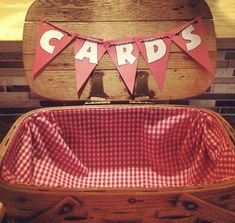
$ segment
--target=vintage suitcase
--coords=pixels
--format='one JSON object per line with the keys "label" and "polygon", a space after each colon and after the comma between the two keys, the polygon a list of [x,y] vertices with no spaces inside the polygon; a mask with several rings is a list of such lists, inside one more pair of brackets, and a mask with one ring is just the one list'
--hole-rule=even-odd
{"label": "vintage suitcase", "polygon": [[235,133],[231,126],[219,115],[209,110],[187,106],[167,105],[160,105],[161,100],[167,100],[194,97],[205,91],[212,81],[214,76],[201,67],[174,44],[171,49],[164,90],[160,91],[141,56],[139,61],[134,94],[131,97],[107,54],[102,59],[84,87],[78,94],[76,90],[73,48],[69,46],[54,60],[49,65],[37,79],[33,80],[32,69],[39,23],[41,19],[46,19],[56,26],[86,35],[109,39],[134,35],[153,34],[168,31],[201,15],[205,28],[207,47],[215,70],[216,42],[212,15],[204,0],[170,0],[166,1],[154,0],[88,0],[75,0],[71,1],[57,0],[39,0],[34,2],[27,13],[24,31],[24,66],[29,84],[36,93],[46,98],[81,104],[76,106],[47,108],[29,112],[17,120],[1,144],[0,153],[1,170],[0,189],[0,199],[3,203],[6,211],[5,222],[52,223],[66,222],[107,223],[228,223],[235,222]]}

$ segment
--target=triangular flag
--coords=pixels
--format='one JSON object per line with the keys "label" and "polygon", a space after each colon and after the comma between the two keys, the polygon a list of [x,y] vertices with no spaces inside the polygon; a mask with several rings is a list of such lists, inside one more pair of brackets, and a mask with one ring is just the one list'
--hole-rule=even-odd
{"label": "triangular flag", "polygon": [[133,38],[127,38],[123,39],[119,39],[107,42],[105,42],[105,45],[108,52],[112,60],[120,74],[123,80],[131,94],[133,94],[136,76],[137,66],[138,64],[139,50],[136,43],[134,42]]}
{"label": "triangular flag", "polygon": [[75,61],[76,71],[76,81],[77,91],[79,91],[82,87],[96,66],[106,51],[106,49],[103,44],[103,41],[99,39],[88,38],[84,37],[79,37],[75,39],[74,46]]}
{"label": "triangular flag", "polygon": [[165,34],[163,35],[154,35],[147,37],[136,38],[136,42],[150,70],[154,77],[157,82],[160,89],[161,90],[163,89],[164,85],[168,61],[171,48],[171,45],[172,41],[170,35]]}
{"label": "triangular flag", "polygon": [[173,31],[172,32],[172,40],[182,49],[208,71],[212,73],[213,69],[210,59],[205,39],[205,35],[203,30],[203,26],[200,16],[189,23],[178,28]]}
{"label": "triangular flag", "polygon": [[47,64],[51,61],[66,47],[67,47],[74,38],[75,37],[62,30],[48,23],[44,22],[42,22],[39,29],[38,36],[37,44],[34,62],[33,69],[33,75],[35,79],[39,74],[40,74]]}

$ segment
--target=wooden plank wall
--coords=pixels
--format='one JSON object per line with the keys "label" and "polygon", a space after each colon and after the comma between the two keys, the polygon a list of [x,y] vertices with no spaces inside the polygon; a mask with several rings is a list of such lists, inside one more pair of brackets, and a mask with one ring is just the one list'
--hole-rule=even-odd
{"label": "wooden plank wall", "polygon": [[[27,84],[23,69],[22,52],[22,41],[0,41],[0,140],[12,124],[21,114],[36,108],[50,106],[58,106],[67,105],[64,103],[53,101],[49,101],[41,98],[31,91]],[[216,77],[213,83],[205,93],[195,98],[188,100],[164,101],[160,101],[159,103],[194,105],[202,107],[206,107],[221,113],[235,128],[235,50],[218,50]],[[76,104],[76,102],[72,103],[70,101],[69,105]]]}
{"label": "wooden plank wall", "polygon": [[141,100],[138,93],[142,85],[147,83],[150,94],[150,100],[162,100],[177,99],[195,96],[206,90],[214,77],[216,54],[216,40],[214,30],[214,25],[210,11],[204,0],[197,0],[197,4],[192,0],[169,0],[163,4],[161,0],[148,0],[144,1],[122,0],[99,1],[95,0],[83,1],[78,0],[70,1],[63,0],[59,1],[52,1],[43,0],[35,2],[27,13],[23,39],[24,43],[23,50],[24,66],[29,84],[33,91],[44,97],[56,100],[88,100],[92,97],[104,97],[108,100],[116,101],[121,100],[130,100],[130,96],[107,52],[103,57],[94,71],[102,72],[102,79],[99,75],[95,81],[101,90],[101,92],[93,93],[92,83],[94,79],[89,78],[87,82],[79,93],[76,90],[75,73],[73,44],[69,46],[54,59],[42,72],[39,78],[33,79],[32,73],[32,69],[36,43],[38,26],[41,18],[45,17],[54,25],[73,33],[75,32],[87,36],[96,36],[108,40],[129,36],[154,34],[164,32],[168,32],[176,27],[179,27],[195,17],[199,14],[201,15],[205,33],[205,39],[209,52],[213,68],[211,74],[199,66],[173,43],[170,52],[164,87],[161,91],[155,81],[141,55],[139,56],[138,70],[146,73],[142,79],[137,76],[135,91],[137,96],[134,100]]}

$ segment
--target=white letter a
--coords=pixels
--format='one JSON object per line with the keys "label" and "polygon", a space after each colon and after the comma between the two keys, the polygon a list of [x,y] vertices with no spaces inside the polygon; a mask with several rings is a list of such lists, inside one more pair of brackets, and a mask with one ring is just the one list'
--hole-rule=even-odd
{"label": "white letter a", "polygon": [[98,44],[95,42],[88,41],[86,40],[81,48],[78,52],[75,57],[75,59],[82,60],[85,58],[88,58],[90,63],[93,64],[98,64]]}

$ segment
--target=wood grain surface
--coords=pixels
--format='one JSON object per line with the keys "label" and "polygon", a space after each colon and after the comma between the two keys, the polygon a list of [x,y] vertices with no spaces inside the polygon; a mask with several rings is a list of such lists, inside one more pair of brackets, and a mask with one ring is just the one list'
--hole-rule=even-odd
{"label": "wood grain surface", "polygon": [[[37,79],[33,80],[32,75],[32,70],[39,23],[43,17],[55,25],[70,32],[80,33],[82,35],[98,37],[106,40],[129,36],[155,34],[165,32],[178,27],[198,15],[202,16],[206,35],[206,42],[208,46],[213,67],[215,68],[216,49],[216,41],[215,37],[214,24],[211,18],[211,13],[205,1],[183,0],[171,0],[166,2],[146,0],[144,1],[125,0],[103,1],[94,0],[86,1],[59,1],[51,0],[49,1],[36,1],[31,7],[28,12],[24,29],[24,41],[23,52],[24,64],[28,81],[33,91],[42,97],[55,100],[94,100],[94,98],[101,100],[133,100],[133,96],[129,94],[126,87],[114,66],[107,53],[96,68],[95,71],[102,71],[104,74],[100,79],[98,88],[103,89],[103,94],[108,96],[104,98],[91,92],[93,82],[90,77],[81,92],[76,91],[74,59],[73,48],[72,44],[66,49],[52,62],[46,68]],[[214,78],[214,74],[210,74],[192,59],[190,58],[173,43],[171,51],[164,90],[161,92],[148,69],[146,64],[141,57],[138,66],[138,71],[144,70],[148,71],[147,83],[143,83],[143,80],[139,79],[139,84],[136,80],[136,92],[138,85],[145,85],[147,95],[143,95],[136,100],[157,100],[164,100],[186,98],[198,95],[207,89]]]}
{"label": "wood grain surface", "polygon": [[164,16],[167,11],[167,16],[165,20],[179,20],[192,19],[199,14],[205,19],[209,19],[212,17],[207,5],[204,0],[170,0],[166,1],[138,0],[90,0],[89,1],[83,0],[78,1],[74,0],[64,1],[49,0],[45,1],[39,1],[33,5],[28,12],[26,17],[26,21],[38,21],[38,18],[50,18],[50,21],[87,21],[91,22],[100,21],[147,21],[164,20]]}
{"label": "wood grain surface", "polygon": [[[31,4],[35,1],[33,0],[23,0],[19,1],[15,0],[1,0],[0,4],[1,18],[0,17],[1,24],[0,37],[0,41],[18,40],[22,40],[23,32],[23,25],[26,13]],[[235,43],[234,44],[235,32],[235,21],[234,17],[235,5],[235,0],[206,0],[206,1],[210,8],[212,12],[214,18],[215,24],[216,34],[220,49],[221,48],[226,49],[234,47]],[[8,24],[10,20],[11,25]]]}

